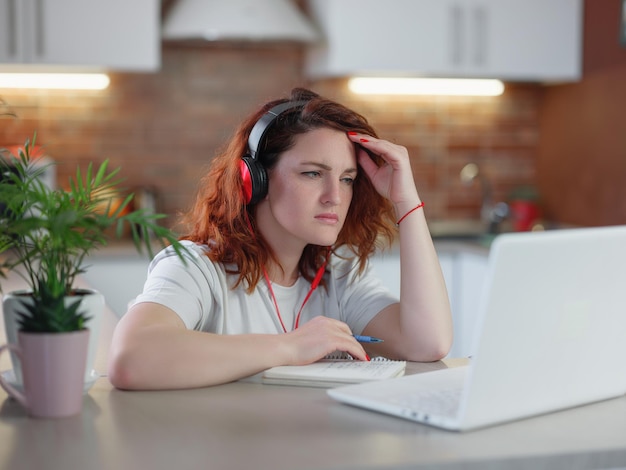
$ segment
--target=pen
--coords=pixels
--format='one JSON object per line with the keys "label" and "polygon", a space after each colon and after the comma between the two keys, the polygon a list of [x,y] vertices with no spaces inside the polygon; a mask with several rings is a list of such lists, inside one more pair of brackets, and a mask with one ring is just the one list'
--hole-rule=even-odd
{"label": "pen", "polygon": [[359,342],[366,343],[379,343],[384,341],[384,340],[377,338],[369,336],[355,335],[352,336]]}

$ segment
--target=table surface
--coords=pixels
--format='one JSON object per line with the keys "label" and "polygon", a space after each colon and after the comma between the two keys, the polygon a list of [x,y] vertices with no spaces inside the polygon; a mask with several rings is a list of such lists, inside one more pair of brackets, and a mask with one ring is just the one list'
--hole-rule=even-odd
{"label": "table surface", "polygon": [[[31,419],[22,407],[0,390],[0,469],[201,469],[380,469],[439,468],[490,469],[510,468],[555,469],[626,467],[626,397],[465,433],[445,431],[401,419],[340,404],[329,398],[324,389],[267,385],[243,382],[192,390],[147,392],[126,392],[114,389],[104,375],[85,396],[82,414],[73,417],[58,419]],[[112,311],[105,310],[96,367],[103,375],[106,371],[106,354],[116,318]],[[406,373],[416,373],[458,365],[465,360],[447,360],[427,364],[409,363]],[[0,357],[0,370],[11,368],[7,354]]]}

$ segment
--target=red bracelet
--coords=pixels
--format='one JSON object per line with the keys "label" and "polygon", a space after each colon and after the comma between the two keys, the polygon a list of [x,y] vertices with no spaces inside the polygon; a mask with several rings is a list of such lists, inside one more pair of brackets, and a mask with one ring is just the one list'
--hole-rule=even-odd
{"label": "red bracelet", "polygon": [[410,210],[406,213],[396,222],[396,226],[400,226],[398,225],[410,214],[416,210],[421,208],[424,207],[425,203],[423,202],[422,202]]}

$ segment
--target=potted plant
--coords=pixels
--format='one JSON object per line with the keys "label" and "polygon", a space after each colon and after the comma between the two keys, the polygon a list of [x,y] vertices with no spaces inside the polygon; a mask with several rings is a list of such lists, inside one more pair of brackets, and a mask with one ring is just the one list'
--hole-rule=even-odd
{"label": "potted plant", "polygon": [[[156,222],[166,215],[141,210],[129,210],[133,194],[117,202],[110,196],[119,193],[119,169],[108,171],[108,159],[95,170],[91,163],[84,175],[79,168],[70,180],[68,190],[54,189],[46,186],[39,177],[45,168],[35,165],[31,152],[35,142],[35,136],[16,155],[6,155],[0,161],[0,277],[6,277],[7,272],[13,271],[27,282],[28,290],[4,294],[3,303],[5,326],[10,316],[16,323],[17,343],[3,347],[15,353],[12,357],[14,369],[19,355],[23,382],[23,394],[0,376],[0,384],[25,405],[32,416],[64,416],[77,413],[81,408],[86,366],[89,362],[87,352],[90,324],[99,318],[100,313],[89,308],[102,309],[103,301],[100,293],[75,287],[76,277],[85,271],[85,257],[106,244],[110,237],[121,237],[128,226],[137,250],[153,255],[152,242],[156,239],[162,247],[171,243],[180,257],[184,249],[171,231]],[[42,367],[61,368],[76,362],[79,372],[72,375],[75,382],[71,392],[68,378],[55,393],[51,383],[33,384],[42,377],[61,377],[68,372],[47,370],[43,374]],[[57,409],[35,403],[42,399],[36,391],[48,387],[45,398],[52,399],[56,393],[60,395]],[[70,356],[54,355],[49,348],[43,355],[36,353],[42,341],[47,341],[47,348],[58,347]],[[72,393],[77,398],[71,406],[65,403]],[[31,367],[40,369],[33,372]]]}

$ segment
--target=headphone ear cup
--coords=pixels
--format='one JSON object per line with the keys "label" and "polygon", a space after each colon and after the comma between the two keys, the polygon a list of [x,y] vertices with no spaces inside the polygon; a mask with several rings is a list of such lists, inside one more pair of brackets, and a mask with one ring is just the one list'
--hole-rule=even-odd
{"label": "headphone ear cup", "polygon": [[260,163],[259,161],[246,154],[242,159],[240,163],[240,168],[242,180],[242,190],[246,204],[255,204],[264,198],[267,193],[268,185],[268,179],[266,170]]}

